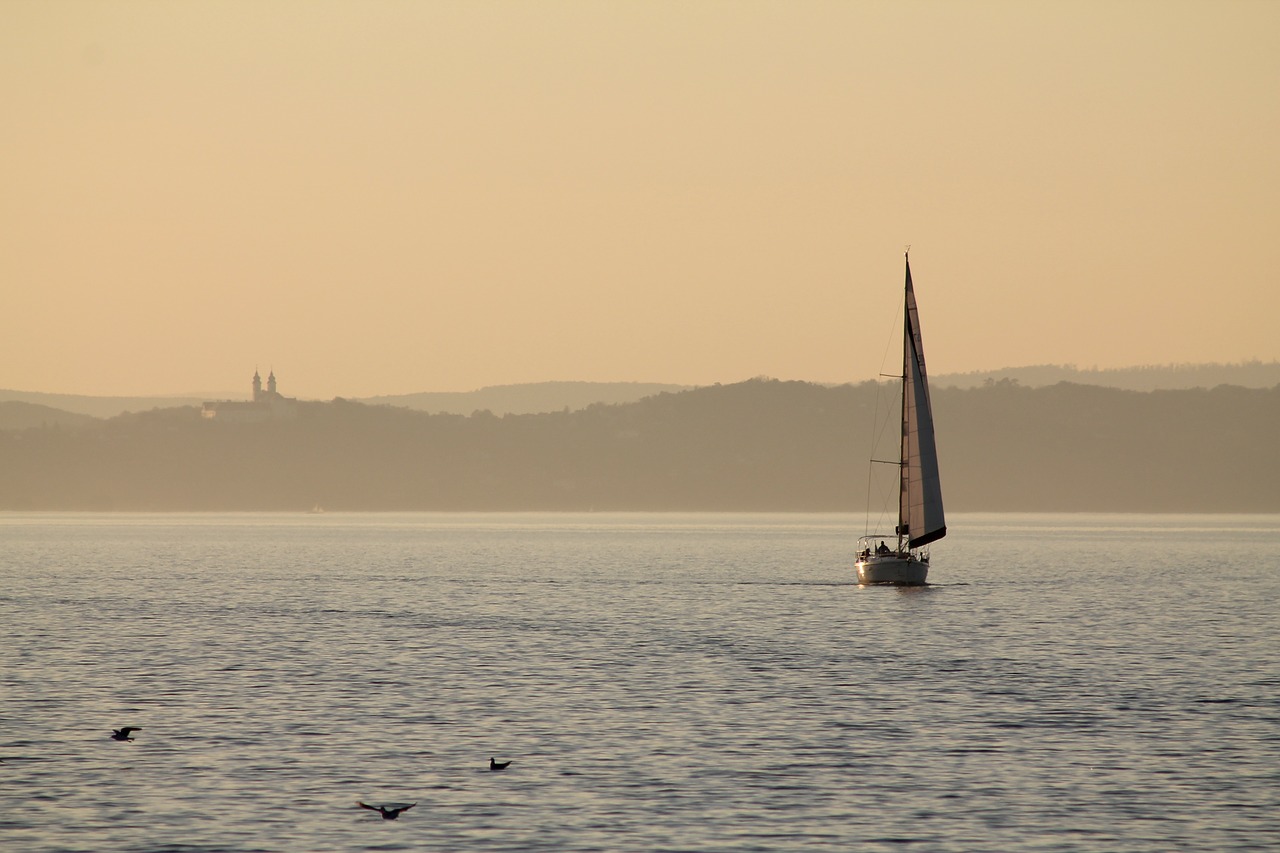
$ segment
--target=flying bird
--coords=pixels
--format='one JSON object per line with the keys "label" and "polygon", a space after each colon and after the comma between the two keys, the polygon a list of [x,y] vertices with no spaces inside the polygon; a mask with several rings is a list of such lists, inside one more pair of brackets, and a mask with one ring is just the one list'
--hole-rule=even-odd
{"label": "flying bird", "polygon": [[113,730],[111,737],[113,740],[122,741],[132,741],[135,739],[129,735],[130,733],[136,731],[141,730],[141,727],[131,727],[127,726],[117,730]]}
{"label": "flying bird", "polygon": [[491,756],[489,768],[492,771],[498,771],[506,769],[511,763],[511,761],[498,763]]}
{"label": "flying bird", "polygon": [[379,812],[384,820],[394,820],[398,818],[400,814],[414,807],[416,803],[405,805],[383,806],[384,805],[375,806],[369,805],[358,801],[358,805],[362,808]]}

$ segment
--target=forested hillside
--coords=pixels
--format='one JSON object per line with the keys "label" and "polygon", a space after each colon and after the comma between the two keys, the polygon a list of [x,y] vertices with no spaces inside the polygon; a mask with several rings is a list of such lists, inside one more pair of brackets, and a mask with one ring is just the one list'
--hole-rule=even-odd
{"label": "forested hillside", "polygon": [[17,401],[0,401],[0,430],[25,429],[35,427],[50,427],[54,426],[76,428],[93,424],[95,419],[91,416],[68,411],[44,405]]}
{"label": "forested hillside", "polygon": [[[231,510],[303,510],[318,504],[332,510],[854,510],[864,505],[875,420],[881,421],[879,456],[896,454],[892,390],[874,383],[829,387],[804,383],[758,380],[649,397],[636,403],[592,406],[579,411],[523,415],[438,415],[344,401],[301,403],[297,419],[240,425],[202,420],[193,407],[122,416],[77,429],[45,427],[0,432],[0,509]],[[973,389],[934,389],[944,494],[952,510],[1280,512],[1280,391],[1236,388],[1142,393],[1066,384],[1033,389],[1006,382]]]}
{"label": "forested hillside", "polygon": [[1255,360],[1236,364],[1201,363],[1143,366],[1101,369],[1093,368],[1084,369],[1071,365],[1038,365],[956,374],[939,374],[932,377],[934,387],[950,387],[969,388],[1007,379],[1032,387],[1046,386],[1064,382],[1141,391],[1211,388],[1226,384],[1250,388],[1271,388],[1280,383],[1280,362]]}

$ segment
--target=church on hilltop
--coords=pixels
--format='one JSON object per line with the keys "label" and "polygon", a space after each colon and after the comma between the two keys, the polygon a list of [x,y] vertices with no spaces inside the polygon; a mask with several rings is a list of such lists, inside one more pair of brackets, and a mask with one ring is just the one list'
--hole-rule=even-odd
{"label": "church on hilltop", "polygon": [[251,401],[209,401],[204,403],[201,412],[203,418],[219,421],[242,423],[261,422],[294,418],[297,414],[297,399],[284,397],[277,390],[277,382],[273,370],[269,373],[265,390],[259,373],[256,369],[252,381],[253,395]]}

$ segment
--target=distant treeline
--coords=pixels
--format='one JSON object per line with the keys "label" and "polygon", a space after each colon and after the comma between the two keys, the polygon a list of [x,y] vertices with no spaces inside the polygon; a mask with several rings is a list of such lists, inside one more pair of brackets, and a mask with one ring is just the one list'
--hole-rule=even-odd
{"label": "distant treeline", "polygon": [[1072,365],[1041,365],[935,376],[932,381],[935,386],[976,387],[992,381],[1012,380],[1026,386],[1038,387],[1067,382],[1142,391],[1201,388],[1213,388],[1224,384],[1237,385],[1249,388],[1272,388],[1280,383],[1280,362],[1252,361],[1236,364],[1198,363],[1099,369],[1082,369]]}
{"label": "distant treeline", "polygon": [[[1270,388],[1280,385],[1280,361],[1254,361],[1232,364],[1176,364],[1107,369],[1081,369],[1071,365],[1039,365],[963,373],[935,374],[930,378],[934,387],[971,388],[1009,379],[1029,388],[1067,382],[1143,391],[1202,388],[1233,385],[1249,388]],[[467,392],[426,392],[361,398],[357,401],[375,405],[391,405],[433,413],[470,414],[481,409],[500,415],[578,410],[596,403],[628,403],[661,393],[688,390],[690,386],[658,383],[622,382],[550,382],[489,386]],[[196,405],[211,399],[249,400],[247,383],[243,392],[213,394],[202,397],[101,397],[30,392],[0,389],[0,430],[44,422],[53,425],[69,412],[107,419],[123,413]],[[15,403],[27,404],[25,411]]]}
{"label": "distant treeline", "polygon": [[661,393],[687,390],[689,386],[655,383],[581,382],[548,382],[490,386],[467,392],[431,392],[363,398],[359,401],[371,404],[400,406],[416,410],[437,413],[469,414],[478,410],[488,410],[498,414],[523,414],[581,409],[596,403],[628,403]]}
{"label": "distant treeline", "polygon": [[[508,416],[436,414],[344,401],[300,403],[297,418],[253,425],[202,420],[196,408],[160,409],[74,427],[55,425],[0,432],[0,510],[304,510],[318,504],[330,510],[650,510],[841,511],[863,509],[875,434],[882,438],[874,455],[891,459],[896,452],[895,393],[880,382],[830,387],[798,382],[754,381],[656,395],[631,404],[594,404],[582,410]],[[934,399],[944,496],[953,511],[1279,512],[1280,499],[1280,389],[1221,388],[1144,393],[1070,384],[1031,389],[1006,380],[971,389],[934,388]]]}

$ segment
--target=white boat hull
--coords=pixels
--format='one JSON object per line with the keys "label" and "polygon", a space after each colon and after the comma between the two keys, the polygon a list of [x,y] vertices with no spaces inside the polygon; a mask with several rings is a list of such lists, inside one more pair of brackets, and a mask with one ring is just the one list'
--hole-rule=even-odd
{"label": "white boat hull", "polygon": [[856,564],[859,584],[879,584],[922,585],[926,583],[929,564],[913,557],[893,555],[875,556],[859,559]]}

